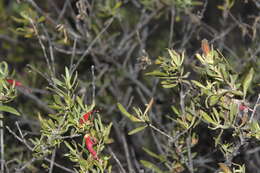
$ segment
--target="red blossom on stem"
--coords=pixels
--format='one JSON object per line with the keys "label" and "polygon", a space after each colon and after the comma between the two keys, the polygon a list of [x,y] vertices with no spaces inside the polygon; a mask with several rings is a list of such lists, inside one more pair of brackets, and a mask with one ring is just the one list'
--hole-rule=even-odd
{"label": "red blossom on stem", "polygon": [[11,85],[13,85],[17,87],[21,87],[28,91],[29,92],[31,92],[31,90],[23,85],[22,84],[21,82],[11,79],[6,79],[7,82]]}
{"label": "red blossom on stem", "polygon": [[255,111],[252,109],[244,103],[241,103],[239,106],[239,110],[242,111],[246,112],[251,111],[251,112]]}
{"label": "red blossom on stem", "polygon": [[12,85],[14,84],[16,86],[23,86],[21,82],[16,81],[12,79],[6,79],[7,82]]}
{"label": "red blossom on stem", "polygon": [[243,104],[240,104],[239,106],[239,110],[242,111],[246,110],[247,109],[249,108]]}
{"label": "red blossom on stem", "polygon": [[81,125],[88,121],[89,121],[89,117],[95,112],[98,112],[98,110],[93,110],[91,111],[90,111],[83,115],[82,118],[79,119],[79,124]]}
{"label": "red blossom on stem", "polygon": [[92,141],[90,136],[89,136],[87,133],[84,137],[86,145],[87,150],[88,150],[93,157],[94,159],[98,160],[97,153],[93,148],[93,145],[96,143]]}

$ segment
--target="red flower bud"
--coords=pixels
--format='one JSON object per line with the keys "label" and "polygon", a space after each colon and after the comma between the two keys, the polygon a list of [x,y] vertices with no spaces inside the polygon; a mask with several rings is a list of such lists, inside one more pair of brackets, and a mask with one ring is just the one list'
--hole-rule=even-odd
{"label": "red flower bud", "polygon": [[28,91],[26,92],[30,92],[32,91],[28,88],[22,85],[22,83],[12,79],[6,79],[7,82],[11,85],[13,85],[17,87],[21,87],[25,89],[26,90]]}
{"label": "red flower bud", "polygon": [[241,111],[248,110],[248,107],[243,104],[240,104],[239,109]]}
{"label": "red flower bud", "polygon": [[202,42],[201,47],[204,55],[207,56],[210,52],[210,48],[207,40],[205,39],[203,39]]}
{"label": "red flower bud", "polygon": [[94,110],[90,111],[83,115],[82,118],[79,119],[80,126],[81,125],[85,123],[85,122],[89,121],[89,117],[95,112],[98,112],[98,110]]}
{"label": "red flower bud", "polygon": [[91,138],[87,133],[84,137],[86,145],[87,150],[88,150],[93,157],[94,159],[98,160],[97,154],[95,150],[93,148],[94,143],[95,144],[91,139]]}
{"label": "red flower bud", "polygon": [[12,85],[14,84],[16,86],[21,86],[23,85],[19,82],[12,79],[6,79],[7,82]]}

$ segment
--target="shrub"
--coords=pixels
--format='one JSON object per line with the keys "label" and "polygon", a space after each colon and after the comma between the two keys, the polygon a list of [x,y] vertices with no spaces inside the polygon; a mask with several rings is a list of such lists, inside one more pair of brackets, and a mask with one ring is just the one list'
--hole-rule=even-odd
{"label": "shrub", "polygon": [[[128,117],[131,121],[140,124],[137,128],[132,130],[127,134],[132,135],[149,127],[162,137],[158,137],[159,142],[163,149],[163,154],[158,154],[146,148],[142,148],[148,155],[158,161],[158,164],[154,164],[146,160],[141,160],[141,163],[146,167],[156,172],[181,172],[185,171],[194,172],[203,172],[200,168],[201,164],[208,164],[195,160],[204,157],[205,151],[212,152],[221,153],[221,157],[218,158],[219,172],[245,172],[245,165],[242,163],[238,164],[233,159],[241,153],[241,148],[251,142],[259,139],[260,126],[256,118],[256,109],[259,104],[260,94],[255,105],[247,103],[246,97],[254,75],[254,70],[252,67],[246,76],[243,80],[239,80],[239,74],[235,72],[222,54],[218,51],[210,47],[207,40],[202,40],[202,54],[196,54],[199,64],[197,62],[192,65],[192,73],[184,67],[185,56],[184,52],[180,54],[173,50],[168,49],[169,56],[165,57],[159,57],[154,63],[160,66],[158,69],[146,74],[155,76],[161,79],[161,87],[173,90],[179,94],[178,98],[174,97],[175,100],[178,100],[177,104],[170,104],[166,105],[171,109],[170,115],[164,115],[168,122],[167,126],[162,123],[163,131],[160,127],[156,127],[150,117],[149,112],[152,109],[153,97],[143,112],[140,108],[134,107],[134,113],[130,114],[126,110],[120,103],[118,107],[124,115]],[[214,135],[210,139],[215,146],[202,146],[207,148],[200,153],[194,148],[199,147],[201,138],[203,132],[196,129],[202,129],[205,125],[211,130]]]}

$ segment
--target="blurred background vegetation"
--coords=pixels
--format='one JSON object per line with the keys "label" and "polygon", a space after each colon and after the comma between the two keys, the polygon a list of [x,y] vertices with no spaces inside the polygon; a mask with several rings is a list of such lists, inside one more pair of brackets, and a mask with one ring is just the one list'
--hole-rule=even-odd
{"label": "blurred background vegetation", "polygon": [[[193,66],[196,62],[194,54],[201,51],[201,40],[205,38],[217,49],[223,53],[232,67],[243,76],[248,72],[250,68],[254,68],[256,75],[249,93],[248,101],[254,103],[259,92],[260,68],[260,4],[258,0],[44,0],[0,0],[0,60],[7,61],[14,78],[30,88],[32,93],[20,91],[19,96],[11,105],[23,113],[21,117],[7,116],[4,120],[6,125],[16,128],[14,122],[18,121],[21,128],[28,134],[28,138],[40,135],[40,125],[37,114],[47,115],[53,111],[47,106],[46,102],[51,96],[47,88],[50,77],[60,77],[67,65],[71,71],[78,71],[80,83],[78,93],[85,96],[85,102],[89,104],[92,102],[92,92],[96,96],[95,101],[105,123],[113,122],[111,136],[114,142],[108,146],[107,154],[114,153],[125,169],[134,172],[148,172],[137,162],[148,157],[141,147],[146,146],[152,150],[158,150],[156,134],[149,130],[132,136],[127,136],[128,131],[134,127],[126,118],[122,116],[116,105],[119,102],[127,108],[147,104],[152,97],[155,99],[152,115],[152,121],[162,129],[166,129],[169,124],[166,116],[173,113],[168,111],[171,104],[178,104],[179,100],[174,99],[179,94],[174,90],[163,90],[159,84],[160,80],[144,75],[155,68],[154,62],[156,58],[167,53],[166,48],[174,49],[179,52],[185,51],[187,57],[184,63],[191,73],[192,78]],[[31,152],[6,131],[5,139],[6,151],[5,156],[11,173],[17,167],[28,161],[32,156]],[[254,172],[260,165],[259,152],[240,155],[238,159],[246,163],[248,171]],[[204,148],[215,144],[209,142],[211,136],[210,131],[203,129],[197,129],[201,132],[200,145],[196,150],[202,156],[211,153],[204,153],[211,151]],[[217,155],[206,156],[213,159],[206,166],[201,168],[201,173],[214,169]],[[27,168],[27,172],[45,172],[40,163],[35,162]],[[57,163],[71,167],[74,165],[68,165],[69,161],[59,152],[56,157]],[[92,77],[91,66],[95,66],[95,91],[91,88]],[[111,158],[114,172],[119,172],[120,169],[115,159]],[[53,172],[64,172],[56,166]],[[258,149],[256,145],[252,143],[251,150]]]}

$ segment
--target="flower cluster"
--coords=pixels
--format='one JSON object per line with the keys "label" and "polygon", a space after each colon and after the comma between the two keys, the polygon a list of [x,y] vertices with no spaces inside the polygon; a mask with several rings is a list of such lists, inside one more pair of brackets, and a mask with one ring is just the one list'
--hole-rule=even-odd
{"label": "flower cluster", "polygon": [[[93,145],[96,144],[96,139],[91,137],[89,134],[87,134],[84,136],[85,142],[85,144],[87,149],[93,157],[94,159],[98,160],[97,153],[93,148]],[[98,110],[93,110],[91,111],[90,111],[83,115],[79,120],[79,124],[82,125],[85,123],[89,122],[89,119],[92,114],[96,112],[98,112]],[[93,118],[92,119],[93,121]]]}

